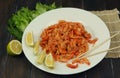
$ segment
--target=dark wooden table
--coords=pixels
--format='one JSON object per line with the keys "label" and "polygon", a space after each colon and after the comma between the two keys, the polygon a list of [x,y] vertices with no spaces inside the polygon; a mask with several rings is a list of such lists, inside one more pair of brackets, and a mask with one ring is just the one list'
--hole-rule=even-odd
{"label": "dark wooden table", "polygon": [[40,70],[33,66],[26,58],[23,53],[19,56],[13,57],[9,56],[6,51],[6,46],[10,40],[14,39],[13,38],[7,31],[7,23],[8,19],[11,15],[11,14],[15,12],[19,9],[24,6],[26,6],[32,9],[35,6],[36,2],[40,2],[48,4],[55,2],[57,6],[63,5],[61,6],[66,7],[75,7],[87,10],[102,10],[109,9],[118,8],[119,11],[120,9],[120,0],[0,0],[0,78],[120,78],[120,59],[118,58],[115,59],[111,58],[107,59],[103,59],[98,65],[91,69],[82,73],[80,73],[72,75],[54,75]]}

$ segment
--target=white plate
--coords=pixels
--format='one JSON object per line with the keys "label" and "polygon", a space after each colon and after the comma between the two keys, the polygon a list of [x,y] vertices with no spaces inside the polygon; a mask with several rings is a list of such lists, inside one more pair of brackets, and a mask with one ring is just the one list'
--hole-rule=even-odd
{"label": "white plate", "polygon": [[[104,41],[106,39],[110,37],[109,31],[106,26],[105,24],[100,18],[93,14],[87,11],[81,9],[73,8],[61,8],[59,9],[55,9],[47,12],[41,15],[36,18],[28,25],[23,34],[22,41],[22,43],[23,51],[26,57],[33,65],[39,69],[40,69],[47,72],[55,74],[62,74],[60,75],[72,74],[79,73],[87,70],[93,67],[99,63],[105,56],[107,52],[94,56],[87,58],[89,59],[91,64],[89,66],[87,65],[78,65],[80,66],[76,69],[71,69],[67,67],[65,63],[56,62],[55,64],[55,68],[54,69],[50,69],[43,65],[40,65],[36,64],[36,57],[33,53],[33,49],[32,48],[27,46],[25,43],[25,36],[28,31],[33,31],[33,36],[34,34],[35,41],[40,38],[40,34],[44,28],[48,27],[48,26],[57,22],[60,20],[72,21],[79,22],[81,21],[82,22],[86,25],[86,27],[91,33],[91,34],[95,36],[99,39],[96,44],[97,45]],[[92,52],[94,53],[98,51],[104,50],[109,48],[110,44],[110,41],[107,42],[103,45],[94,51]]]}

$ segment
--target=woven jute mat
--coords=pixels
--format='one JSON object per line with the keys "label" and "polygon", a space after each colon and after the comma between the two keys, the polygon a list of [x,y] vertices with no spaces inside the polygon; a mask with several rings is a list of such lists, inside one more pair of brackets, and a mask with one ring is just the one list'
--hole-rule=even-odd
{"label": "woven jute mat", "polygon": [[[119,12],[116,8],[112,10],[97,11],[90,11],[95,14],[103,20],[108,28],[110,32],[110,34],[111,36],[116,33],[120,31],[120,21],[119,16]],[[106,56],[106,58],[120,58],[120,48],[117,49],[109,51],[108,52]],[[120,34],[111,39],[111,41],[110,48],[115,47],[120,45]]]}

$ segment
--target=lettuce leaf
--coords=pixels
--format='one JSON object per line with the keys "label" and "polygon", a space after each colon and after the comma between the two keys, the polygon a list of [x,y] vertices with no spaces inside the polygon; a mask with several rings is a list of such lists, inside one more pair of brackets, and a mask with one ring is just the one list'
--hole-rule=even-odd
{"label": "lettuce leaf", "polygon": [[35,9],[33,10],[28,9],[30,8],[24,7],[23,7],[11,16],[8,21],[8,27],[7,28],[10,33],[17,39],[21,41],[22,37],[22,35],[24,31],[27,26],[34,18],[43,13],[50,10],[57,8],[55,4],[56,3],[54,3],[50,5],[40,3],[36,3]]}

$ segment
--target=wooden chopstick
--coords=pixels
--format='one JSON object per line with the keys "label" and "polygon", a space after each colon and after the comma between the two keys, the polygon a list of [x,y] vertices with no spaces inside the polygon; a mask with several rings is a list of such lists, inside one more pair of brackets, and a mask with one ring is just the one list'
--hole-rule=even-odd
{"label": "wooden chopstick", "polygon": [[100,54],[105,52],[119,48],[120,48],[120,46],[116,46],[118,47],[115,47],[105,50],[100,51],[89,55],[89,54],[82,57],[82,58],[86,58]]}
{"label": "wooden chopstick", "polygon": [[90,53],[94,50],[98,48],[111,39],[116,36],[120,33],[120,31],[118,32],[117,33],[113,35],[109,38],[99,44],[95,46],[90,50],[89,51],[84,53],[80,55],[77,55],[79,56],[75,58],[81,58],[85,55]]}

